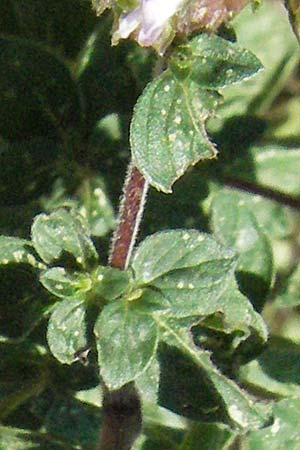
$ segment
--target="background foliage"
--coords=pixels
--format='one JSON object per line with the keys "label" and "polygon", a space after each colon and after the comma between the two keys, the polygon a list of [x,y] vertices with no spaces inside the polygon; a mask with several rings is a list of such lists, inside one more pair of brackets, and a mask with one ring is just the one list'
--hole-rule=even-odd
{"label": "background foliage", "polygon": [[[210,138],[219,149],[219,158],[198,164],[173,186],[173,195],[167,195],[151,188],[133,265],[135,289],[128,292],[131,276],[104,267],[110,233],[115,228],[115,214],[129,156],[128,131],[134,104],[151,77],[156,55],[129,42],[112,48],[110,44],[111,17],[96,18],[88,0],[2,0],[0,7],[0,212],[0,348],[0,449],[95,449],[101,423],[101,398],[96,349],[91,349],[88,366],[84,364],[86,355],[78,350],[88,348],[92,338],[86,334],[86,323],[95,316],[93,297],[98,296],[108,301],[94,328],[99,331],[99,359],[105,381],[115,388],[134,377],[143,399],[144,427],[133,449],[178,450],[208,449],[260,450],[299,449],[300,434],[298,425],[300,412],[299,375],[300,348],[299,319],[300,287],[299,276],[300,134],[299,48],[282,7],[276,3],[265,2],[254,14],[249,7],[235,20],[233,26],[240,46],[250,50],[263,64],[264,70],[253,78],[223,89],[216,80],[210,89],[220,88],[224,98],[207,127]],[[192,305],[193,296],[182,290],[181,280],[211,295],[202,313],[205,319],[192,328],[194,348],[190,346],[191,334],[181,332],[193,325],[184,309],[173,308],[173,317],[158,321],[156,311],[163,306],[152,293],[159,288],[169,300],[186,295]],[[138,328],[145,340],[127,372],[120,358],[111,359],[110,332],[116,343],[115,353],[125,334],[129,347],[131,328]],[[202,256],[211,264],[207,279],[197,280],[175,256],[184,254],[187,239],[195,239],[205,235],[205,248],[191,254],[201,271]],[[145,295],[147,308],[133,307],[119,335],[122,306],[112,301],[125,292],[130,302]],[[215,234],[221,244],[234,248],[241,257],[226,254],[206,235],[195,233],[192,229]],[[165,245],[164,238],[175,244],[174,254],[157,264],[157,251]],[[167,173],[155,185],[166,192],[174,178]],[[148,234],[168,229],[185,228],[187,233],[175,231],[144,239]],[[150,276],[138,271],[144,261],[150,262]],[[204,350],[213,351],[213,362],[226,376],[216,371]],[[271,335],[267,344],[265,324],[258,313],[262,313]],[[183,68],[173,60],[173,75]],[[118,318],[116,330],[107,318]],[[225,265],[230,274],[222,279]],[[135,323],[138,315],[147,319]],[[163,342],[158,349],[158,334]],[[188,346],[190,354],[180,351]],[[254,398],[261,400],[253,407]],[[221,287],[213,280],[221,280]]]}

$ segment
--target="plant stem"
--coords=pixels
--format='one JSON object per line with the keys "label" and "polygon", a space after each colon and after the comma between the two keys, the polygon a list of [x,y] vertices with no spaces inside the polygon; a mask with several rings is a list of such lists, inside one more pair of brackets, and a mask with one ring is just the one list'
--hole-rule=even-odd
{"label": "plant stem", "polygon": [[119,219],[119,223],[113,237],[109,260],[109,264],[113,267],[123,270],[127,268],[133,249],[143,212],[145,200],[148,188],[148,184],[139,170],[130,162],[123,189],[123,197],[120,202]]}
{"label": "plant stem", "polygon": [[[100,450],[130,450],[134,441],[141,431],[142,418],[141,417],[141,406],[139,397],[133,383],[131,383],[112,393],[104,385],[103,414],[103,420],[100,445]],[[127,268],[131,257],[143,211],[148,188],[148,184],[144,177],[134,165],[130,162],[125,180],[123,191],[123,197],[120,202],[119,219],[119,223],[112,240],[109,262],[110,266],[123,270]]]}
{"label": "plant stem", "polygon": [[296,209],[300,209],[300,198],[290,195],[284,193],[275,189],[265,186],[254,183],[248,181],[235,179],[228,177],[224,177],[223,180],[226,185],[230,187],[245,191],[252,194],[259,195],[265,198],[276,202],[284,206]]}

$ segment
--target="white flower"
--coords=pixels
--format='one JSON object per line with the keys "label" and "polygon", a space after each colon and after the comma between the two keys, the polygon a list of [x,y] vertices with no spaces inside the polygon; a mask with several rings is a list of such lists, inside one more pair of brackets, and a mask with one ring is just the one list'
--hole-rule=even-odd
{"label": "white flower", "polygon": [[114,35],[114,40],[117,40],[127,38],[131,33],[138,30],[137,41],[141,46],[150,46],[155,43],[162,33],[169,19],[178,11],[185,0],[140,0],[140,6],[128,14],[121,16],[119,22],[119,26]]}

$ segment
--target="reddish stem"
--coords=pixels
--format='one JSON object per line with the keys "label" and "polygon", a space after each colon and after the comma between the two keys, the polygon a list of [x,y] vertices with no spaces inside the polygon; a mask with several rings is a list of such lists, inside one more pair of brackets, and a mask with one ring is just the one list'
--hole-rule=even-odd
{"label": "reddish stem", "polygon": [[[118,390],[111,392],[103,385],[104,398],[103,399],[103,419],[100,444],[100,450],[129,450],[141,430],[142,419],[141,414],[141,406],[139,397],[133,383],[129,383]],[[148,184],[137,168],[131,163],[129,166],[123,189],[123,197],[120,203],[119,218],[118,226],[113,236],[109,261],[110,266],[123,270],[127,268],[130,260],[142,215],[146,196],[148,188]]]}
{"label": "reddish stem", "polygon": [[123,190],[123,197],[120,204],[119,219],[119,223],[113,237],[109,263],[113,267],[118,268],[122,270],[127,268],[132,252],[142,215],[146,196],[148,188],[148,184],[137,168],[130,163]]}

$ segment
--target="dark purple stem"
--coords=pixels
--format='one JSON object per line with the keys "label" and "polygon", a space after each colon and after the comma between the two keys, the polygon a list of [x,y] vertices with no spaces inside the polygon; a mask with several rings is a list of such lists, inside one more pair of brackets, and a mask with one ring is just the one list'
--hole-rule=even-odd
{"label": "dark purple stem", "polygon": [[[111,392],[103,385],[103,418],[100,442],[100,450],[130,450],[134,441],[141,431],[142,420],[140,399],[133,383],[129,383],[118,390]],[[119,223],[112,240],[109,262],[110,266],[124,270],[128,267],[143,212],[145,200],[148,188],[148,184],[139,170],[130,162],[124,185],[123,192],[123,197],[120,202],[119,219]]]}
{"label": "dark purple stem", "polygon": [[110,266],[123,270],[127,268],[132,252],[143,212],[145,200],[148,188],[148,184],[137,168],[130,164],[128,170],[123,189],[123,198],[121,199],[119,215],[119,223],[113,237],[109,261]]}

